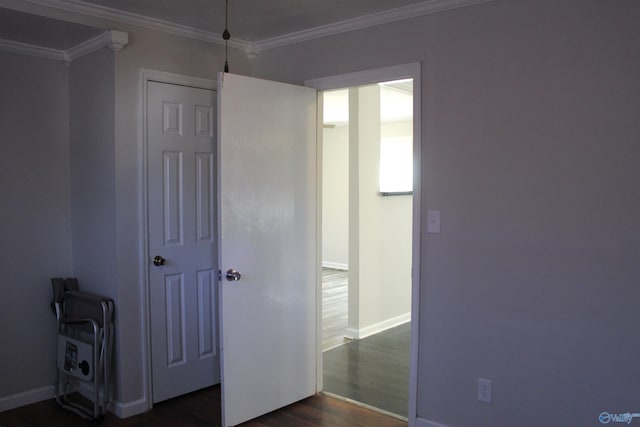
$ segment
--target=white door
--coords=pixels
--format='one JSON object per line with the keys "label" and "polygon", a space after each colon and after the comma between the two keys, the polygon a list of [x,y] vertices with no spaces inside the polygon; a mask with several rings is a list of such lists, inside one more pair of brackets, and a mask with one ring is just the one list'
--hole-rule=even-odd
{"label": "white door", "polygon": [[[316,328],[316,251],[316,90],[234,75],[224,74],[219,77],[219,189],[221,221],[220,265],[222,272],[221,290],[223,426],[232,426],[315,394],[317,349]],[[236,270],[241,276],[238,281],[227,280],[228,270]]]}
{"label": "white door", "polygon": [[215,91],[154,82],[149,82],[147,87],[148,183],[149,267],[153,401],[157,402],[218,383],[220,376],[217,311],[217,257],[215,253],[216,233],[214,136],[215,132]]}

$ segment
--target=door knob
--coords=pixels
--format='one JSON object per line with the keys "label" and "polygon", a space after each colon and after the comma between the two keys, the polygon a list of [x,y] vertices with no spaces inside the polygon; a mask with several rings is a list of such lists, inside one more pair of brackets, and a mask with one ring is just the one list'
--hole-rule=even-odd
{"label": "door knob", "polygon": [[241,278],[241,273],[235,270],[231,269],[229,269],[226,274],[226,277],[228,281],[239,281]]}
{"label": "door knob", "polygon": [[165,265],[166,261],[162,256],[161,256],[158,255],[153,258],[153,264],[156,266],[161,266]]}

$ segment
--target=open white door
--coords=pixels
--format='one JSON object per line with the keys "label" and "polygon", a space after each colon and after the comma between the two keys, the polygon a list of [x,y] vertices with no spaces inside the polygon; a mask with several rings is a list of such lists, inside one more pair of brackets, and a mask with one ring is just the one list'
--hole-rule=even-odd
{"label": "open white door", "polygon": [[219,77],[219,179],[221,299],[223,426],[233,426],[315,394],[317,349],[316,330],[316,178],[316,91],[313,89],[222,73]]}

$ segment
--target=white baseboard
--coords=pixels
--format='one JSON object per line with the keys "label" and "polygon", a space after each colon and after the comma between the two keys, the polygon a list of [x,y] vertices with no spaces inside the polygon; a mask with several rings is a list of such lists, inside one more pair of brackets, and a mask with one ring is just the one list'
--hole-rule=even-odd
{"label": "white baseboard", "polygon": [[347,271],[349,270],[349,268],[348,264],[332,262],[328,261],[323,261],[322,263],[322,267],[324,268],[328,268]]}
{"label": "white baseboard", "polygon": [[0,398],[0,412],[2,412],[41,401],[54,398],[54,385],[43,387]]}
{"label": "white baseboard", "polygon": [[113,413],[120,418],[126,418],[140,414],[149,411],[149,405],[146,398],[143,398],[136,401],[129,402],[125,403],[119,402],[111,402],[109,406],[109,410]]}
{"label": "white baseboard", "polygon": [[403,324],[411,320],[411,313],[406,313],[401,315],[388,319],[360,329],[347,328],[345,336],[350,339],[362,339],[399,325]]}
{"label": "white baseboard", "polygon": [[[23,392],[13,395],[0,398],[0,412],[6,411],[53,398],[55,397],[55,387],[53,385]],[[139,400],[125,403],[111,401],[108,406],[108,410],[120,418],[125,418],[140,414],[147,411],[150,408],[145,398]],[[87,384],[81,383],[77,391],[91,399],[93,398],[93,391]]]}
{"label": "white baseboard", "polygon": [[438,423],[428,420],[421,418],[417,418],[415,427],[448,427],[448,426]]}
{"label": "white baseboard", "polygon": [[359,339],[359,331],[356,329],[351,328],[347,328],[345,331],[345,338],[353,340],[355,339]]}
{"label": "white baseboard", "polygon": [[[146,399],[143,398],[136,401],[124,403],[111,400],[107,405],[107,410],[120,418],[125,418],[137,415],[145,412],[150,409]],[[87,398],[93,400],[94,394],[93,388],[87,383],[82,383],[79,389],[80,393]],[[99,398],[103,397],[102,392]]]}

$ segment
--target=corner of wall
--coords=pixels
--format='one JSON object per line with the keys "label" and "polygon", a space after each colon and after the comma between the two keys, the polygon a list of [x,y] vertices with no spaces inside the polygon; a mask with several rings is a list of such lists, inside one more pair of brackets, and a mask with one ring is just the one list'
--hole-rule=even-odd
{"label": "corner of wall", "polygon": [[118,417],[123,419],[143,413],[148,411],[150,407],[149,403],[146,398],[143,398],[138,400],[130,402],[112,402],[109,406],[109,410],[113,413]]}

